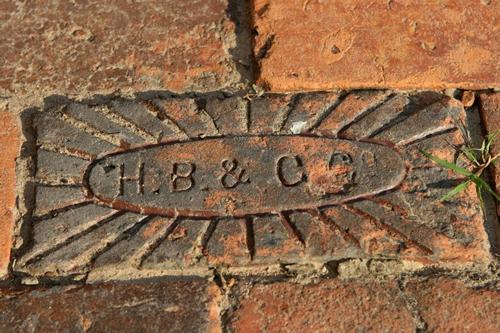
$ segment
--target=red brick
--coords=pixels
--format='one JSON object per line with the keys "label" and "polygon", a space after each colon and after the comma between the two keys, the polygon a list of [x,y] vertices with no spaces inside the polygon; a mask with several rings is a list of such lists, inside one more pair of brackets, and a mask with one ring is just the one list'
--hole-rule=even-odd
{"label": "red brick", "polygon": [[[150,99],[111,99],[107,104],[70,102],[35,113],[25,124],[31,140],[34,169],[19,172],[37,182],[33,189],[27,187],[19,202],[29,208],[21,215],[19,229],[32,231],[19,236],[25,247],[16,253],[12,268],[16,274],[26,274],[39,278],[58,278],[90,273],[90,278],[95,280],[163,275],[209,274],[211,267],[220,266],[235,274],[272,272],[283,265],[317,263],[350,258],[389,258],[409,261],[428,266],[462,267],[466,265],[488,265],[491,261],[489,226],[481,210],[473,185],[448,202],[438,200],[460,181],[461,176],[438,167],[419,152],[424,150],[450,161],[455,157],[453,146],[465,143],[457,122],[467,116],[460,101],[436,92],[392,92],[369,90],[345,92],[303,93],[287,95],[265,94],[249,102],[242,97],[200,96],[193,98],[181,96]],[[173,191],[172,161],[183,161],[184,182],[175,184],[186,191]],[[229,177],[223,161],[234,159],[244,170],[250,184],[236,174]],[[299,156],[304,165],[278,165],[284,155]],[[144,163],[141,194],[132,180],[122,181],[142,172],[135,168]],[[336,141],[333,137],[350,138],[350,142]],[[471,134],[480,135],[480,128],[471,128]],[[238,180],[232,188],[227,180]],[[247,132],[261,135],[248,138]],[[287,186],[298,177],[299,183]]]}
{"label": "red brick", "polygon": [[16,158],[19,152],[20,136],[18,123],[14,115],[5,111],[0,113],[0,145],[1,149],[0,154],[0,234],[0,279],[7,274],[7,270],[10,258],[14,221],[13,209],[15,202],[15,172]]}
{"label": "red brick", "polygon": [[260,0],[254,2],[253,18],[256,31],[255,51],[260,67],[260,80],[262,84],[267,84],[271,91],[289,91],[325,89],[378,87],[432,89],[448,87],[458,87],[474,89],[496,87],[500,85],[498,29],[498,16],[500,5],[499,1],[477,1],[465,3],[457,0],[437,1],[372,1],[368,3],[362,0],[338,1],[298,0]]}
{"label": "red brick", "polygon": [[478,290],[467,287],[464,283],[459,281],[446,279],[438,279],[424,282],[410,282],[407,287],[407,292],[416,300],[417,310],[425,323],[429,332],[473,332],[492,333],[500,331],[500,291]]}
{"label": "red brick", "polygon": [[[481,112],[483,119],[487,132],[492,133],[496,131],[500,131],[500,93],[480,93]],[[492,169],[494,179],[496,186],[496,191],[500,196],[500,162],[497,161],[496,165]],[[496,139],[497,144],[493,145],[492,154],[495,155],[500,154],[500,133]],[[497,209],[500,216],[500,204]]]}
{"label": "red brick", "polygon": [[6,1],[0,3],[0,52],[2,56],[0,63],[0,90],[7,94],[15,93],[74,94],[82,94],[86,92],[111,92],[120,89],[148,90],[155,89],[208,91],[238,86],[241,79],[236,63],[232,56],[236,43],[236,24],[228,17],[228,0],[217,0],[133,2],[115,0],[105,2],[94,0],[82,2],[72,2],[34,1],[21,5]]}
{"label": "red brick", "polygon": [[0,331],[5,332],[121,332],[167,331],[178,332],[220,332],[218,316],[212,312],[215,305],[210,285],[200,280],[192,281],[170,281],[138,282],[134,284],[121,283],[83,286],[43,288],[0,289]]}
{"label": "red brick", "polygon": [[405,302],[401,296],[395,282],[377,282],[367,283],[351,281],[344,282],[331,280],[314,285],[301,285],[290,283],[278,283],[252,286],[247,295],[244,287],[240,290],[242,297],[240,305],[231,318],[230,325],[235,332],[363,332],[378,332],[382,331],[393,332],[415,332],[415,326],[412,316],[405,306]]}

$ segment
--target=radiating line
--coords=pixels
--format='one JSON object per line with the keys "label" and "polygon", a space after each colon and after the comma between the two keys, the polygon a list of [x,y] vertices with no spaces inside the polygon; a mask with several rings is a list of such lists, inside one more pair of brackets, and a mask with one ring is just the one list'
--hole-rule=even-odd
{"label": "radiating line", "polygon": [[341,92],[336,99],[336,100],[331,103],[318,115],[316,120],[312,123],[310,125],[306,124],[307,125],[303,128],[303,132],[309,132],[315,129],[320,126],[325,119],[330,116],[330,115],[343,101],[349,94],[350,93],[345,92]]}
{"label": "radiating line", "polygon": [[[207,116],[210,121],[210,122],[212,126],[214,130],[215,128],[215,133],[213,134],[222,134],[219,129],[214,119],[206,110],[202,109],[198,109],[200,112]],[[209,124],[207,121],[206,124]],[[201,120],[201,117],[200,118]]]}
{"label": "radiating line", "polygon": [[211,237],[215,230],[218,223],[218,219],[208,220],[205,227],[201,229],[197,238],[194,243],[193,248],[194,254],[193,261],[198,260],[204,255],[207,245]]}
{"label": "radiating line", "polygon": [[371,215],[357,208],[350,205],[342,205],[343,208],[352,213],[356,215],[366,219],[375,226],[379,228],[388,232],[392,237],[401,238],[410,245],[418,249],[428,255],[433,253],[433,251],[425,246],[420,244],[413,240],[408,237],[404,234],[398,230],[388,225],[377,219]]}
{"label": "radiating line", "polygon": [[[394,94],[390,92],[384,92],[382,93],[378,93],[374,96],[370,96],[368,100],[363,100],[364,107],[357,109],[354,114],[350,114],[342,112],[332,112],[328,115],[332,117],[325,117],[316,127],[320,133],[322,131],[321,126],[328,120],[333,118],[336,124],[335,128],[328,129],[328,135],[338,136],[341,131],[345,129],[352,124],[375,110],[389,100]],[[350,96],[356,96],[355,94],[351,93],[346,95],[336,107],[335,110],[342,108],[342,105],[347,101]]]}
{"label": "radiating line", "polygon": [[176,216],[172,218],[159,217],[155,217],[155,219],[159,219],[166,222],[139,248],[133,254],[128,261],[133,267],[140,268],[143,263],[162,242],[171,234],[180,223],[180,219]]}
{"label": "radiating line", "polygon": [[365,199],[370,201],[381,206],[381,207],[397,214],[399,219],[405,224],[406,228],[410,228],[409,234],[418,233],[425,239],[431,239],[437,234],[443,235],[443,233],[439,231],[433,230],[425,226],[420,225],[409,219],[410,214],[401,206],[393,203],[391,201],[380,198],[371,197]]}
{"label": "radiating line", "polygon": [[52,238],[45,242],[43,244],[39,249],[28,253],[23,259],[26,265],[30,264],[39,260],[43,257],[78,239],[106,223],[126,213],[127,212],[113,210],[112,212],[100,217],[96,220],[90,221],[86,223],[82,223],[80,227],[69,231],[68,234]]}
{"label": "radiating line", "polygon": [[66,211],[78,208],[89,205],[90,204],[94,201],[85,199],[86,200],[81,200],[73,203],[67,204],[63,207],[52,209],[49,211],[38,214],[32,219],[35,221],[41,221],[53,218],[56,215]]}
{"label": "radiating line", "polygon": [[82,184],[69,184],[65,183],[61,184],[42,184],[35,182],[36,183],[40,185],[40,187],[55,188],[73,188],[77,189],[81,188]]}
{"label": "radiating line", "polygon": [[280,220],[282,224],[286,230],[290,238],[292,238],[299,242],[304,249],[305,247],[305,242],[302,236],[299,232],[292,224],[290,220],[288,215],[284,212],[279,212],[278,214],[280,218]]}
{"label": "radiating line", "polygon": [[404,119],[404,117],[408,112],[406,109],[411,102],[407,95],[401,94],[396,94],[383,105],[380,105],[376,110],[376,117],[371,117],[372,112],[371,112],[361,119],[355,124],[352,124],[347,128],[342,131],[341,135],[343,135],[347,132],[352,131],[353,127],[362,123],[369,123],[369,127],[358,126],[357,130],[356,139],[361,140],[365,140],[382,131],[391,124],[399,119]]}
{"label": "radiating line", "polygon": [[399,146],[404,146],[412,144],[432,137],[441,134],[454,130],[456,130],[456,126],[454,125],[446,125],[448,126],[443,126],[431,129],[428,130],[420,133],[410,138],[403,140],[402,140],[395,145]]}
{"label": "radiating line", "polygon": [[346,241],[350,242],[355,245],[359,248],[361,249],[361,247],[359,241],[353,236],[348,232],[342,228],[332,219],[327,216],[321,211],[318,209],[307,210],[310,214],[318,219],[333,231],[338,231]]}
{"label": "radiating line", "polygon": [[152,115],[163,123],[169,128],[170,128],[175,132],[182,134],[187,138],[189,138],[187,131],[180,126],[175,120],[168,116],[168,114],[161,108],[157,106],[154,102],[146,100],[141,100],[140,102],[146,109]]}
{"label": "radiating line", "polygon": [[420,112],[424,112],[426,109],[431,108],[436,104],[442,104],[438,101],[431,104],[427,104],[416,108],[412,110],[404,111],[395,115],[395,117],[390,119],[387,123],[377,129],[375,129],[370,133],[366,133],[363,139],[376,137],[383,132],[387,132],[388,131],[397,125],[403,122],[411,119],[411,117]]}
{"label": "radiating line", "polygon": [[244,227],[246,238],[247,250],[251,261],[252,260],[253,260],[255,256],[256,251],[255,242],[255,237],[253,225],[253,220],[251,217],[247,217],[242,220],[243,225],[244,223]]}
{"label": "radiating line", "polygon": [[251,129],[251,103],[247,101],[245,101],[245,125],[246,133],[250,133]]}
{"label": "radiating line", "polygon": [[140,136],[148,142],[151,143],[157,143],[157,137],[151,133],[149,133],[146,129],[142,128],[137,124],[118,113],[114,111],[111,107],[104,107],[101,109],[103,113],[107,118],[120,126],[131,129],[136,134]]}
{"label": "radiating line", "polygon": [[278,115],[277,115],[275,119],[275,123],[273,127],[274,132],[278,133],[283,131],[284,128],[287,122],[289,117],[300,98],[300,94],[296,94],[291,98],[286,107],[279,109]]}
{"label": "radiating line", "polygon": [[76,118],[69,114],[64,111],[56,113],[56,114],[59,119],[75,128],[96,138],[107,142],[115,146],[120,147],[124,145],[129,146],[131,144],[112,135],[105,133],[99,129],[90,124],[86,122]]}
{"label": "radiating line", "polygon": [[63,179],[65,180],[62,181],[58,179],[49,179],[36,176],[35,179],[35,184],[46,186],[61,187],[65,186],[72,187],[82,187],[84,186],[80,179],[74,180],[76,179],[69,177]]}
{"label": "radiating line", "polygon": [[394,211],[403,217],[407,218],[409,215],[407,211],[404,208],[389,201],[381,198],[373,197],[367,197],[364,199],[375,203],[383,207],[390,207],[390,209]]}
{"label": "radiating line", "polygon": [[398,96],[392,93],[387,93],[383,95],[382,95],[381,99],[377,100],[374,104],[369,105],[362,109],[351,119],[346,123],[345,123],[338,129],[337,133],[340,135],[342,131],[346,130],[346,129],[354,123],[360,120],[369,114],[376,111],[378,109],[383,105],[388,102],[396,96]]}
{"label": "radiating line", "polygon": [[91,161],[96,158],[96,156],[86,151],[81,150],[46,142],[41,142],[40,145],[40,149],[55,153],[60,154],[85,160]]}
{"label": "radiating line", "polygon": [[147,224],[150,220],[154,218],[154,216],[143,216],[142,218],[120,232],[113,233],[113,234],[106,237],[104,241],[102,241],[98,244],[97,249],[94,247],[86,251],[77,257],[85,257],[90,252],[95,251],[95,253],[91,255],[90,261],[91,263],[95,261],[98,257],[105,253],[127,237],[130,233],[130,231],[136,229],[136,232],[138,232],[140,226]]}

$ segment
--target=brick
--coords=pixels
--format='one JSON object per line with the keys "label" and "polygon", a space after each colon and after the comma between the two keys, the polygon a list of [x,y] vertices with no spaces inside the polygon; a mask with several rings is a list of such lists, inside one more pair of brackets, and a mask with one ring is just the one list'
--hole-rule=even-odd
{"label": "brick", "polygon": [[462,281],[440,278],[422,282],[410,282],[407,286],[406,291],[414,300],[422,320],[426,323],[428,332],[498,332],[500,328],[500,294],[499,290],[475,289],[466,286]]}
{"label": "brick", "polygon": [[287,282],[280,282],[265,284],[248,283],[243,280],[238,282],[233,291],[239,305],[229,317],[228,326],[235,332],[267,332],[300,331],[328,332],[333,331],[346,332],[357,331],[393,332],[414,332],[420,330],[432,332],[498,332],[499,327],[499,290],[467,287],[463,281],[447,278],[430,278],[427,280],[411,279],[400,289],[397,282],[392,280],[382,281],[326,280],[316,284],[303,285]]}
{"label": "brick", "polygon": [[395,282],[364,282],[331,280],[312,285],[302,285],[291,283],[277,283],[238,287],[239,305],[230,318],[228,325],[235,332],[376,332],[415,332],[416,328],[410,313],[406,308],[405,303]]}
{"label": "brick", "polygon": [[[205,95],[192,98],[181,95],[149,99],[111,99],[105,103],[64,101],[25,118],[32,155],[23,157],[37,162],[35,167],[22,173],[27,178],[20,182],[27,189],[19,201],[31,207],[23,215],[18,228],[30,232],[15,256],[14,272],[41,278],[73,277],[88,273],[91,280],[123,279],[170,275],[209,275],[213,266],[234,273],[268,274],[285,265],[311,263],[311,270],[331,260],[382,258],[400,259],[430,266],[488,265],[492,259],[488,232],[493,229],[481,211],[473,186],[444,204],[438,200],[461,180],[461,176],[440,168],[421,154],[422,149],[452,162],[456,155],[453,146],[465,143],[458,126],[470,116],[459,101],[435,92],[402,92],[371,90],[263,95],[254,99]],[[469,126],[473,136],[481,135],[479,128]]]}
{"label": "brick", "polygon": [[174,332],[217,332],[220,325],[213,316],[213,309],[217,306],[211,294],[210,285],[200,280],[186,281],[145,281],[132,284],[108,283],[99,285],[71,286],[44,288],[39,287],[33,288],[0,289],[0,331],[5,332],[60,332],[64,331],[79,332],[117,332],[162,331],[166,330]]}
{"label": "brick", "polygon": [[[485,126],[488,133],[493,133],[496,131],[500,131],[500,93],[481,93],[480,96],[481,112]],[[491,168],[497,192],[500,196],[500,164],[498,161],[496,165]],[[496,143],[492,148],[491,152],[493,156],[500,154],[500,134],[496,139]],[[500,203],[497,210],[500,216]]]}
{"label": "brick", "polygon": [[499,62],[500,46],[497,42],[498,15],[500,4],[495,1],[477,1],[466,6],[459,0],[436,1],[423,3],[417,0],[405,1],[375,1],[368,4],[361,0],[340,1],[261,0],[254,1],[253,12],[254,29],[256,33],[254,48],[260,71],[259,83],[274,92],[355,88],[440,89],[445,87],[479,89],[500,86]]}
{"label": "brick", "polygon": [[201,0],[185,2],[173,0],[154,2],[93,1],[80,3],[44,1],[37,1],[25,6],[18,5],[12,2],[3,2],[0,6],[0,18],[3,23],[0,29],[0,51],[2,58],[0,65],[0,90],[5,95],[27,93],[66,94],[86,95],[90,92],[109,93],[117,90],[134,91],[157,89],[175,91],[207,91],[238,88],[248,75],[242,60],[244,47],[236,48],[241,38],[239,31],[244,30],[240,23],[233,21],[238,16],[227,0]]}
{"label": "brick", "polygon": [[2,149],[0,153],[0,188],[2,189],[0,193],[0,279],[6,276],[8,271],[8,267],[10,260],[12,240],[14,225],[14,212],[13,212],[16,196],[16,178],[15,173],[16,163],[16,159],[19,153],[20,141],[20,132],[16,117],[12,113],[4,111],[0,111],[0,145]]}

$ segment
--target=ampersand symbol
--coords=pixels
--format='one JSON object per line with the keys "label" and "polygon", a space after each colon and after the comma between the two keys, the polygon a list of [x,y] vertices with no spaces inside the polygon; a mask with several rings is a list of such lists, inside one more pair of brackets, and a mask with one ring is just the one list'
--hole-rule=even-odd
{"label": "ampersand symbol", "polygon": [[239,183],[248,183],[251,181],[246,174],[245,170],[238,166],[238,162],[235,160],[222,160],[222,168],[226,171],[222,176],[220,180],[224,188],[232,188],[236,187]]}

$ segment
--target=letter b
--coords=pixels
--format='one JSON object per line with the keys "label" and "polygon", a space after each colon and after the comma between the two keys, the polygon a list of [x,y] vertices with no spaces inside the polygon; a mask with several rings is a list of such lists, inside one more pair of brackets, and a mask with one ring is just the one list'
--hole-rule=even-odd
{"label": "letter b", "polygon": [[183,162],[179,163],[173,163],[172,168],[171,181],[172,179],[172,191],[175,192],[186,191],[192,188],[194,184],[193,174],[195,170],[195,165],[191,163]]}

